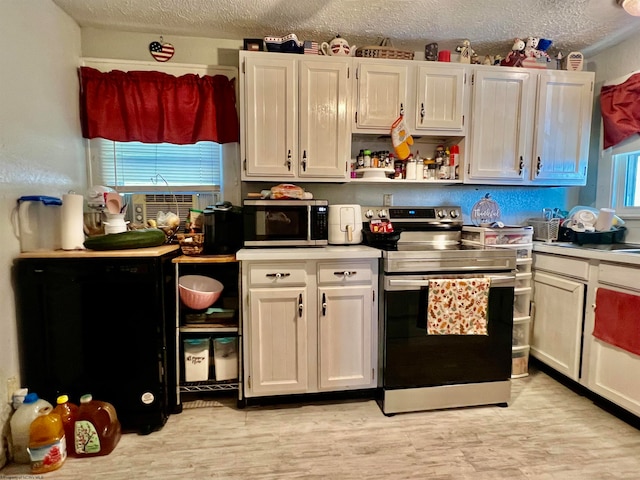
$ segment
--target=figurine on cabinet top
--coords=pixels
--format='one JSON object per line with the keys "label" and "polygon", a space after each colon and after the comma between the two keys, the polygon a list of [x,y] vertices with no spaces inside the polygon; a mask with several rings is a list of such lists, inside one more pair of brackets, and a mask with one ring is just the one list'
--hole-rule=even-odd
{"label": "figurine on cabinet top", "polygon": [[471,46],[469,39],[462,40],[462,44],[457,46],[455,51],[460,54],[459,63],[465,63],[469,64],[475,52]]}
{"label": "figurine on cabinet top", "polygon": [[501,66],[507,66],[518,67],[522,66],[522,62],[525,57],[524,50],[526,46],[525,42],[521,38],[516,38],[513,45],[511,51],[507,55],[500,63]]}

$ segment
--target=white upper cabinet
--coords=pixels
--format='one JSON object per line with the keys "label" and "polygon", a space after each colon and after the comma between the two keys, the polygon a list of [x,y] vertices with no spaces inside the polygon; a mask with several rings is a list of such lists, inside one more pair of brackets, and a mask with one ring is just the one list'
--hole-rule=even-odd
{"label": "white upper cabinet", "polygon": [[546,184],[559,185],[567,183],[573,185],[585,185],[586,178],[593,98],[593,87],[594,73],[587,72],[547,71],[540,74],[539,82],[533,163],[530,178],[537,184]]}
{"label": "white upper cabinet", "polygon": [[472,85],[471,128],[471,150],[468,155],[465,183],[484,183],[534,185],[586,185],[588,152],[593,96],[594,73],[486,67],[474,69]]}
{"label": "white upper cabinet", "polygon": [[356,61],[356,76],[357,90],[355,102],[354,131],[362,133],[376,133],[389,134],[392,124],[399,116],[406,114],[408,89],[408,77],[409,65],[405,62],[397,60],[379,61],[365,60]]}
{"label": "white upper cabinet", "polygon": [[350,60],[336,60],[329,57],[316,57],[258,52],[241,52],[241,143],[243,163],[242,180],[303,179],[307,181],[345,181],[348,177],[348,163],[350,156],[349,90],[349,78]]}
{"label": "white upper cabinet", "polygon": [[494,183],[507,180],[522,182],[525,178],[525,166],[531,162],[531,128],[534,114],[535,82],[535,74],[523,69],[504,69],[500,67],[492,67],[484,70],[475,70],[473,74],[472,90],[471,152],[467,164],[467,180],[471,183]]}
{"label": "white upper cabinet", "polygon": [[466,71],[464,66],[442,65],[435,62],[427,62],[427,64],[417,68],[417,96],[415,106],[415,132],[420,133],[434,132],[441,133],[464,134],[465,128],[464,88],[466,79]]}

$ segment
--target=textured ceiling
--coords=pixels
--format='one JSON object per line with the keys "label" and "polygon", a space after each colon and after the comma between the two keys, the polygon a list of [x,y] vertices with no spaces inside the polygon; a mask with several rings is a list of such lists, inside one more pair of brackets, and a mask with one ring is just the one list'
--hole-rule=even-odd
{"label": "textured ceiling", "polygon": [[612,0],[293,0],[53,0],[81,26],[129,31],[227,39],[257,38],[295,33],[300,40],[328,41],[337,33],[356,46],[375,45],[384,37],[389,37],[396,48],[423,51],[425,43],[438,42],[441,49],[454,47],[463,39],[468,39],[479,55],[508,53],[515,37],[537,36],[554,41],[548,53],[582,51],[587,57],[617,43],[638,31],[640,18],[630,16]]}

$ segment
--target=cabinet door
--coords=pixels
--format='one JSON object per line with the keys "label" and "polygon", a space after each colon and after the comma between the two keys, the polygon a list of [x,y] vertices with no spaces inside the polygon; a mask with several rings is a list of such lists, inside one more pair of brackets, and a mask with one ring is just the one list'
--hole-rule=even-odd
{"label": "cabinet door", "polygon": [[244,125],[245,163],[244,168],[246,177],[275,176],[282,178],[294,177],[297,168],[294,164],[298,150],[297,65],[295,60],[272,58],[265,54],[263,58],[249,57],[245,58],[245,85]]}
{"label": "cabinet door", "polygon": [[415,116],[415,131],[448,131],[454,133],[462,133],[464,125],[463,92],[465,77],[465,69],[461,66],[457,67],[437,68],[433,66],[422,66],[418,68],[417,86],[417,100]]}
{"label": "cabinet door", "polygon": [[472,122],[471,131],[472,145],[468,167],[468,178],[472,180],[495,180],[504,183],[522,183],[526,177],[525,168],[530,163],[531,153],[531,133],[534,108],[535,86],[533,74],[527,71],[518,72],[510,71],[502,71],[499,67],[488,70],[476,70],[473,76]]}
{"label": "cabinet door", "polygon": [[307,366],[307,323],[308,315],[305,307],[306,287],[284,287],[282,288],[253,288],[249,290],[249,365],[247,381],[247,396],[274,395],[306,392],[308,387]]}
{"label": "cabinet door", "polygon": [[372,362],[372,315],[373,303],[371,286],[336,286],[319,288],[318,293],[319,310],[318,315],[318,388],[322,391],[372,387],[376,385],[375,374]]}
{"label": "cabinet door", "polygon": [[579,377],[581,336],[585,294],[585,285],[567,278],[541,272],[534,272],[534,306],[533,325],[531,343],[531,353],[534,357],[570,378],[577,381]]}
{"label": "cabinet door", "polygon": [[331,178],[347,178],[347,161],[350,157],[350,130],[348,120],[348,79],[349,63],[345,61],[336,61],[328,62],[323,59],[300,61],[299,98],[299,122],[300,130],[299,153],[299,166],[298,173],[300,177]]}
{"label": "cabinet door", "polygon": [[593,89],[593,75],[582,72],[557,72],[542,72],[540,79],[537,111],[535,149],[531,174],[531,179],[537,183],[585,185],[586,179],[591,120]]}
{"label": "cabinet door", "polygon": [[404,114],[407,103],[407,77],[408,67],[403,64],[398,65],[383,63],[360,62],[357,67],[357,84],[356,129],[377,130],[388,134],[393,123],[400,114]]}

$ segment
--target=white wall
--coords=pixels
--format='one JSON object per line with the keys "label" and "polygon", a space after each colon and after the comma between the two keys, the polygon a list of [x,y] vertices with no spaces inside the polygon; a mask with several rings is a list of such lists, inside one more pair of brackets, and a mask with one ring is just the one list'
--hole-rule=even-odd
{"label": "white wall", "polygon": [[[590,160],[589,169],[595,171],[603,160],[600,157],[600,134],[602,121],[601,112],[599,105],[600,93],[602,86],[605,82],[619,78],[640,69],[640,50],[638,46],[640,42],[640,32],[633,37],[593,57],[588,59],[588,69],[596,72],[595,83],[596,100],[594,107],[594,120],[592,130],[592,139],[590,151]],[[626,225],[629,229],[625,241],[640,243],[640,219],[635,219],[627,220]],[[595,205],[597,184],[591,182],[581,195],[581,200],[586,201],[585,205]],[[603,167],[603,171],[609,170]],[[600,207],[609,205],[597,205]]]}
{"label": "white wall", "polygon": [[3,435],[0,439],[0,467],[5,463],[6,435],[8,428],[9,404],[5,400],[9,398],[8,383],[12,377],[19,383],[19,358],[13,285],[11,275],[12,262],[19,252],[19,243],[10,224],[11,213],[19,196],[30,194],[45,194],[59,196],[71,189],[81,191],[85,188],[85,167],[78,112],[78,84],[76,70],[80,54],[80,29],[70,18],[49,0],[1,0],[0,5],[0,43],[4,46],[0,51],[0,217],[4,226],[0,230],[0,347],[0,425]]}

